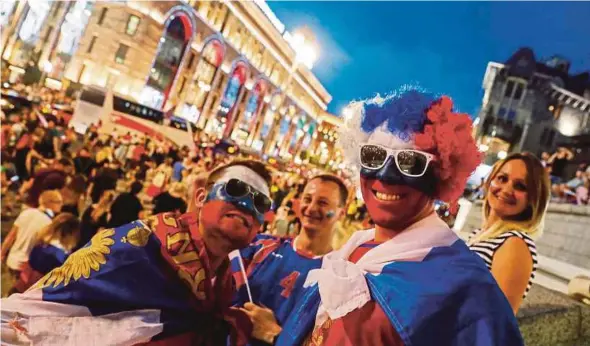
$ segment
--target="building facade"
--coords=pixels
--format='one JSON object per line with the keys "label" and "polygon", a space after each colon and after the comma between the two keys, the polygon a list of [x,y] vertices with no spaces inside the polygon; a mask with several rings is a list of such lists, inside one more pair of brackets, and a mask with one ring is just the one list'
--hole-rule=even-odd
{"label": "building facade", "polygon": [[590,135],[590,73],[570,74],[570,63],[564,59],[555,57],[543,62],[536,60],[533,51],[527,48],[520,48],[506,63],[489,62],[483,82],[484,95],[481,110],[477,119],[476,136],[481,149],[486,153],[485,161],[489,164],[511,152],[528,151],[539,155],[544,151],[553,152],[558,145],[571,145],[576,138]]}
{"label": "building facade", "polygon": [[2,4],[2,49],[3,69],[8,68],[12,81],[22,74],[28,66],[35,65],[42,71],[45,85],[57,88],[67,88],[73,85],[94,85],[111,89],[117,94],[148,106],[186,118],[199,128],[221,137],[230,138],[242,146],[248,146],[263,154],[293,158],[315,143],[330,146],[323,140],[322,124],[336,121],[336,117],[325,112],[331,96],[307,66],[290,34],[262,0],[242,2],[224,1],[70,1],[7,1]]}

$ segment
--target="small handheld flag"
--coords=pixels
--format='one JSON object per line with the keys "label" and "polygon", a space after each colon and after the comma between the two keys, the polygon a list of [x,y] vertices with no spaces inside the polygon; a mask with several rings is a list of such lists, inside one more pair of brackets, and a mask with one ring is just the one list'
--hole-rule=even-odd
{"label": "small handheld flag", "polygon": [[234,272],[234,278],[237,274],[235,269],[236,261],[239,266],[239,270],[241,274],[243,281],[243,283],[246,287],[247,292],[249,299],[250,302],[253,303],[252,295],[250,289],[247,276],[246,274],[244,265],[239,250],[235,250],[231,252],[230,251],[229,257],[233,268],[232,268]]}

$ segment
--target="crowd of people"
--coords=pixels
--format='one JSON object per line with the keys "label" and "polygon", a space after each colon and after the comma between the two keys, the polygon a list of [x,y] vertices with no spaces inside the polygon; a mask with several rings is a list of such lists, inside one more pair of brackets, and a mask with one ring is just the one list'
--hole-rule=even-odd
{"label": "crowd of people", "polygon": [[[39,277],[30,274],[31,268],[24,270],[29,254],[37,254],[34,247],[47,247],[48,242],[43,242],[38,234],[45,228],[55,227],[57,240],[52,240],[59,250],[60,262],[53,261],[54,266],[44,266],[40,274],[45,274],[63,262],[69,253],[82,247],[101,229],[114,228],[148,216],[168,212],[186,213],[194,191],[194,185],[199,176],[232,159],[228,153],[215,151],[214,139],[202,133],[194,149],[180,148],[169,141],[163,142],[129,132],[121,137],[100,133],[97,125],[90,126],[85,135],[80,136],[67,126],[67,119],[56,114],[42,112],[42,104],[34,103],[29,107],[25,107],[4,119],[2,125],[2,220],[14,220],[13,228],[3,239],[2,256],[16,284],[10,291],[23,291]],[[281,236],[296,236],[302,227],[298,208],[305,178],[295,172],[273,174],[272,194],[273,206],[262,226],[262,231]],[[59,245],[59,232],[68,225],[57,219],[50,225],[35,219],[39,217],[47,221],[58,215],[66,214],[80,222],[77,228],[67,230],[76,241],[74,246]],[[42,90],[43,101],[48,102],[58,99],[46,90]],[[10,260],[20,256],[20,261]],[[26,230],[24,224],[31,225]]]}
{"label": "crowd of people", "polygon": [[566,168],[569,162],[574,158],[575,154],[570,150],[561,146],[556,152],[551,155],[545,151],[542,155],[542,162],[550,177],[552,185],[552,198],[554,202],[574,203],[580,205],[584,205],[589,203],[590,178],[590,164],[579,164],[575,171],[574,175],[568,175]]}
{"label": "crowd of people", "polygon": [[[193,149],[136,135],[111,136],[92,126],[83,138],[68,134],[66,123],[57,118],[39,122],[39,115],[27,110],[8,119],[10,137],[16,124],[23,125],[18,137],[3,146],[3,196],[14,194],[13,227],[3,240],[2,259],[15,282],[11,296],[2,300],[2,342],[15,345],[47,340],[66,346],[82,339],[86,344],[207,345],[237,344],[316,345],[523,345],[515,315],[532,284],[537,263],[534,239],[542,234],[543,218],[552,193],[547,165],[530,153],[516,153],[497,163],[483,184],[484,221],[467,242],[461,240],[435,212],[436,201],[455,202],[463,195],[467,179],[482,160],[472,135],[469,116],[453,112],[452,100],[411,89],[387,97],[352,104],[352,114],[341,130],[340,143],[348,162],[359,172],[352,178],[362,193],[362,201],[343,178],[332,174],[298,174],[279,171],[255,158],[218,152],[209,137],[202,134]],[[343,236],[340,229],[352,225],[365,229]],[[551,160],[553,169],[560,161],[562,153]],[[39,150],[39,142],[46,142],[47,149]],[[37,323],[40,315],[48,322]]]}

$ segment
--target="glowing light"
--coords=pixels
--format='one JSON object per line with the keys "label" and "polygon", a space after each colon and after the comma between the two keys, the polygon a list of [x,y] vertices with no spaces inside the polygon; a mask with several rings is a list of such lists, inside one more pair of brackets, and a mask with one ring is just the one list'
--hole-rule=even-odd
{"label": "glowing light", "polygon": [[147,106],[154,108],[159,108],[162,106],[164,98],[164,94],[161,92],[149,86],[145,86],[142,90],[139,99],[141,103]]}
{"label": "glowing light", "polygon": [[507,156],[507,152],[503,150],[497,153],[497,157],[500,159],[505,159]]}
{"label": "glowing light", "polygon": [[552,111],[556,108],[552,105],[550,105],[548,108],[549,111]]}
{"label": "glowing light", "polygon": [[344,108],[342,112],[342,116],[347,119],[351,116],[352,116],[352,111],[349,107],[345,107],[347,108]]}
{"label": "glowing light", "polygon": [[284,35],[285,40],[289,43],[294,50],[296,54],[296,61],[300,62],[310,69],[312,69],[314,64],[317,59],[317,53],[316,49],[311,42],[307,42],[305,37],[301,32],[297,32],[292,35]]}
{"label": "glowing light", "polygon": [[202,81],[199,81],[198,83],[198,87],[202,89],[207,92],[211,90],[211,85],[207,84]]}
{"label": "glowing light", "polygon": [[485,144],[480,144],[479,146],[479,150],[483,152],[485,152],[489,150],[489,146]]}
{"label": "glowing light", "polygon": [[557,122],[556,127],[563,135],[568,136],[572,136],[579,135],[583,128],[582,123],[584,116],[584,114],[578,110],[570,107],[565,107],[561,112],[560,116]]}
{"label": "glowing light", "polygon": [[4,27],[4,25],[8,23],[8,20],[16,2],[16,0],[2,0],[4,1],[0,1],[0,25]]}
{"label": "glowing light", "polygon": [[180,112],[180,117],[181,117],[193,123],[197,122],[200,113],[196,106],[195,105],[191,105],[183,104],[183,105]]}

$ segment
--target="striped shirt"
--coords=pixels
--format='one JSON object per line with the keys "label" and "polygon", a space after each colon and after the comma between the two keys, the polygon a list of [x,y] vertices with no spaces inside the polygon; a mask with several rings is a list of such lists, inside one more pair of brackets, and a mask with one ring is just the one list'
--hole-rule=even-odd
{"label": "striped shirt", "polygon": [[[538,263],[536,246],[533,240],[527,234],[517,231],[511,231],[502,234],[494,238],[484,240],[470,245],[470,249],[479,255],[484,261],[487,267],[491,270],[493,258],[495,253],[508,238],[517,237],[523,240],[529,249],[533,263],[533,267],[523,298],[527,295],[532,285],[532,282],[534,278]],[[480,230],[476,230],[471,234],[470,238],[475,236]]]}

